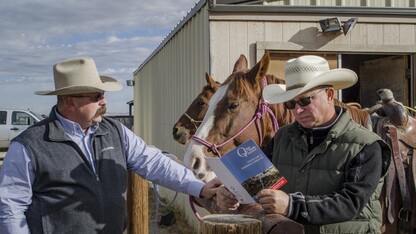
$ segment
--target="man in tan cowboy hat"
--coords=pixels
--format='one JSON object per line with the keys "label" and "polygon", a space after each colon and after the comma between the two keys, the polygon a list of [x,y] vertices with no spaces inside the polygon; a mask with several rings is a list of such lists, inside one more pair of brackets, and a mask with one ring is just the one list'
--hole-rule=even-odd
{"label": "man in tan cowboy hat", "polygon": [[159,149],[149,146],[121,123],[103,116],[107,102],[103,92],[121,90],[122,86],[112,77],[99,76],[94,60],[87,57],[77,57],[60,62],[54,66],[55,90],[35,92],[40,95],[57,95],[57,105],[52,108],[50,117],[36,124],[22,133],[13,140],[6,155],[0,174],[0,233],[123,233],[127,226],[126,205],[127,171],[132,171],[144,178],[176,191],[187,193],[195,196],[212,197],[216,191],[215,181],[205,184],[196,179],[192,172],[164,155]]}
{"label": "man in tan cowboy hat", "polygon": [[[336,69],[330,70],[326,60],[317,56],[302,56],[288,61],[285,67],[286,85],[273,84],[265,87],[263,94],[264,99],[269,103],[283,103],[293,114],[296,120],[294,123],[283,127],[277,132],[270,150],[273,163],[286,178],[288,183],[279,190],[262,190],[257,195],[260,204],[267,213],[276,213],[284,215],[304,225],[306,233],[379,233],[381,225],[381,208],[378,200],[384,176],[389,165],[390,149],[378,136],[352,121],[347,111],[339,106],[334,105],[335,90],[350,87],[357,81],[357,76],[353,71],[346,69]],[[217,202],[220,206],[230,209],[235,209],[239,205],[231,193],[221,186],[217,192]]]}

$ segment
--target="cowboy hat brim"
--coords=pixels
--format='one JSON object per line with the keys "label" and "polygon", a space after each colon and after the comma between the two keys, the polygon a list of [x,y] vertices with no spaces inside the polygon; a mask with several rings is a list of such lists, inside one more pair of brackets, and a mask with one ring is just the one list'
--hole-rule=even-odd
{"label": "cowboy hat brim", "polygon": [[338,68],[340,69],[333,69],[326,72],[322,73],[315,77],[309,82],[304,86],[296,89],[286,90],[286,85],[276,84],[272,84],[265,87],[263,91],[263,97],[266,102],[270,104],[282,103],[292,99],[298,95],[319,86],[323,86],[326,85],[331,86],[336,90],[340,89],[344,89],[350,87],[356,83],[358,79],[356,73],[348,69]]}
{"label": "cowboy hat brim", "polygon": [[105,76],[100,76],[101,82],[99,83],[92,83],[87,85],[77,86],[76,85],[63,88],[55,90],[43,91],[36,91],[35,94],[40,95],[66,95],[84,93],[100,92],[113,91],[118,91],[122,89],[122,85],[115,79],[111,77]]}

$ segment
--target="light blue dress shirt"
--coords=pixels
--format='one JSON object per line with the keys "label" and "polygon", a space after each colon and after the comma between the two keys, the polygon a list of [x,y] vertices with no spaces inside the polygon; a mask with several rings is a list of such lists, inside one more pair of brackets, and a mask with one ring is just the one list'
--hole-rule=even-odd
{"label": "light blue dress shirt", "polygon": [[[35,174],[33,170],[29,154],[25,147],[20,143],[15,141],[11,143],[4,160],[0,173],[0,234],[13,233],[13,234],[24,233],[30,233],[26,220],[25,213],[28,207],[31,203],[32,193],[32,184],[35,178]],[[159,149],[148,146],[141,138],[137,136],[129,129],[123,126],[124,138],[124,145],[127,157],[127,169],[146,179],[175,191],[186,193],[198,197],[202,189],[205,184],[195,178],[194,174],[188,169],[179,164],[163,154]],[[90,127],[85,135],[79,124],[65,119],[56,112],[59,120],[68,135],[81,149],[94,169],[93,158],[93,154],[90,137],[98,128],[99,124]]]}

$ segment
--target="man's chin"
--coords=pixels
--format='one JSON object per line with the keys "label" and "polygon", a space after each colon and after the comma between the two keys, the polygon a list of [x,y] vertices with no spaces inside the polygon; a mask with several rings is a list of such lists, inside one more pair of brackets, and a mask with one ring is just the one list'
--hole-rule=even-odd
{"label": "man's chin", "polygon": [[102,121],[102,116],[100,115],[95,117],[94,117],[93,121],[92,119],[93,123],[98,123]]}

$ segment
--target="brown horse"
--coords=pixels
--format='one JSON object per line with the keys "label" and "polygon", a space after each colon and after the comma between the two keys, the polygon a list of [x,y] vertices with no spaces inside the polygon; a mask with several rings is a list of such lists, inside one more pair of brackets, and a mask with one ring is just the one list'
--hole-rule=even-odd
{"label": "brown horse", "polygon": [[188,108],[175,124],[173,128],[173,139],[180,143],[184,145],[188,143],[192,135],[194,135],[198,127],[202,122],[208,108],[208,103],[211,98],[221,84],[217,82],[207,73],[205,73],[205,76],[207,84],[203,88],[196,98],[193,100]]}
{"label": "brown horse", "polygon": [[[249,139],[253,139],[257,144],[263,147],[271,141],[274,136],[277,129],[274,122],[276,117],[278,126],[282,126],[294,121],[294,118],[290,111],[285,108],[283,104],[266,105],[262,97],[262,91],[265,85],[273,83],[280,83],[283,81],[271,75],[266,75],[270,60],[269,53],[265,53],[262,59],[251,69],[247,69],[248,65],[247,60],[242,54],[234,66],[233,72],[219,88],[210,101],[209,105],[205,118],[192,139],[184,158],[184,165],[192,169],[201,180],[208,181],[212,179],[215,175],[209,168],[204,158],[206,155],[212,157],[224,154],[230,150],[243,143]],[[194,139],[200,139],[209,144],[202,144]]]}

